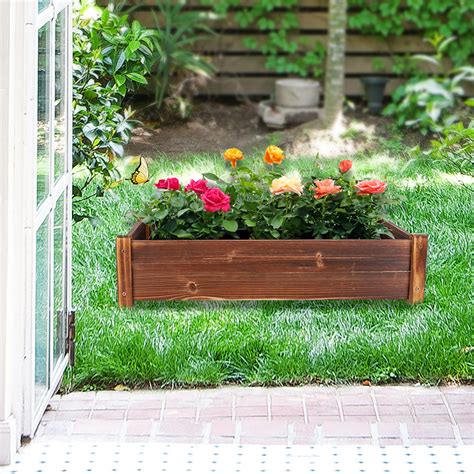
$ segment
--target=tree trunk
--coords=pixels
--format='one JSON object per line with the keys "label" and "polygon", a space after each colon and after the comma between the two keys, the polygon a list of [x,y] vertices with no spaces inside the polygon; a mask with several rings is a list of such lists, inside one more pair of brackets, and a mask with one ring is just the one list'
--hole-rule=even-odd
{"label": "tree trunk", "polygon": [[342,118],[343,104],[344,97],[345,61],[346,27],[347,5],[347,0],[329,0],[329,31],[325,77],[324,98],[324,121],[327,128],[332,128],[338,124]]}
{"label": "tree trunk", "polygon": [[[329,0],[329,24],[324,93],[324,108],[320,118],[303,124],[291,130],[286,132],[282,144],[291,155],[307,155],[319,153],[323,147],[321,145],[321,139],[323,135],[339,136],[343,127],[343,113],[345,66],[346,27],[347,7],[347,0]],[[326,148],[330,148],[331,138],[326,137],[327,144]]]}

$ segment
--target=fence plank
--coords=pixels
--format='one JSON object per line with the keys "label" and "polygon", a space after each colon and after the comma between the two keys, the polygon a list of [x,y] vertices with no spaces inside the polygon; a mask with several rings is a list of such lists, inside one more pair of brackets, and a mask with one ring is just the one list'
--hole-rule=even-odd
{"label": "fence plank", "polygon": [[[241,28],[235,20],[235,12],[255,3],[256,0],[241,0],[239,6],[231,8],[225,18],[217,18],[210,8],[203,5],[201,0],[188,0],[186,8],[190,10],[198,10],[208,17],[210,24],[219,34],[198,42],[194,46],[194,51],[211,59],[217,70],[217,78],[203,89],[203,93],[219,95],[237,94],[242,95],[267,95],[272,92],[275,79],[273,71],[269,71],[265,66],[266,59],[259,50],[249,51],[244,44],[244,39],[249,37],[261,44],[266,41],[267,32],[257,32],[258,28],[254,25],[248,28]],[[364,94],[358,77],[367,74],[384,72],[391,73],[392,55],[397,54],[422,53],[433,53],[432,47],[416,34],[416,26],[406,25],[409,30],[405,35],[398,37],[381,38],[376,36],[368,36],[349,30],[347,40],[346,74],[350,76],[346,79],[345,90],[347,95],[356,96]],[[327,41],[328,11],[328,0],[298,0],[298,6],[295,11],[299,21],[299,31],[289,36],[289,40],[303,41],[300,53],[312,50],[318,42],[326,46]],[[129,0],[127,5],[139,7],[130,15],[148,27],[155,27],[155,22],[151,10],[158,11],[157,0]],[[374,71],[373,60],[376,56],[385,66],[384,71]],[[392,80],[386,90],[386,94],[390,93],[399,82]],[[279,19],[285,13],[277,11],[270,14],[268,18]],[[434,71],[429,65],[421,65],[422,70]],[[227,77],[233,74],[240,74],[248,77]],[[356,11],[357,7],[349,10]]]}
{"label": "fence plank", "polygon": [[[202,90],[202,94],[217,95],[270,95],[274,88],[274,83],[277,77],[218,77],[209,82]],[[346,78],[345,83],[345,94],[349,96],[356,96],[363,95],[363,88],[358,78]],[[386,92],[390,93],[402,82],[398,79],[393,79],[387,84]]]}
{"label": "fence plank", "polygon": [[[357,35],[348,35],[346,50],[349,53],[386,53],[421,52],[432,52],[433,50],[431,46],[416,35],[406,35],[402,37],[390,37],[386,40],[378,37]],[[254,34],[245,36],[233,34],[222,34],[199,41],[195,43],[194,48],[197,52],[244,52],[248,51],[243,42],[244,38],[251,38],[259,44],[265,43],[266,34]],[[318,42],[326,46],[327,40],[327,36],[323,34],[303,34],[299,35],[289,35],[289,40],[302,40],[301,50],[304,51],[312,50]]]}

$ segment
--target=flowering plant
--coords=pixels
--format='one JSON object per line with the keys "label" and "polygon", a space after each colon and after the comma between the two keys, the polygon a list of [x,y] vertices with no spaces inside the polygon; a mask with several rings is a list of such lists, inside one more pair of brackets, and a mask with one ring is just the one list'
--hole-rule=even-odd
{"label": "flowering plant", "polygon": [[138,217],[150,227],[152,239],[214,239],[225,238],[248,239],[377,239],[384,235],[391,236],[390,232],[383,224],[383,211],[387,200],[384,194],[387,184],[378,180],[354,180],[351,160],[344,160],[339,163],[337,175],[326,179],[314,176],[303,178],[282,173],[284,152],[272,144],[262,157],[266,165],[264,172],[256,172],[242,165],[243,153],[234,147],[223,154],[230,170],[225,179],[210,173],[203,174],[202,178],[183,184],[175,176],[156,181],[157,195]]}

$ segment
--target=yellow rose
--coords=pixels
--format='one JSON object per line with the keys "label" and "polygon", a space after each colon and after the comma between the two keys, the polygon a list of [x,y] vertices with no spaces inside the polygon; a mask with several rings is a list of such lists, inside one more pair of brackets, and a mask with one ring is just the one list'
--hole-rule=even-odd
{"label": "yellow rose", "polygon": [[284,152],[278,147],[274,145],[270,145],[265,151],[264,160],[267,164],[271,165],[276,164],[281,164],[284,158]]}
{"label": "yellow rose", "polygon": [[303,194],[303,186],[299,178],[295,177],[289,179],[287,176],[283,176],[280,178],[273,180],[271,185],[270,190],[272,194],[277,195],[288,192],[292,192],[299,195]]}
{"label": "yellow rose", "polygon": [[230,148],[225,151],[223,155],[225,160],[230,162],[232,167],[235,168],[238,160],[242,160],[244,156],[242,151],[236,148]]}

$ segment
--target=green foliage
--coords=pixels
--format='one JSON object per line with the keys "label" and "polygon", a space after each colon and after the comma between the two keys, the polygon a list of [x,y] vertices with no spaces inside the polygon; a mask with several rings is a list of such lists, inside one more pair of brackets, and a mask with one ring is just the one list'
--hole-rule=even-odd
{"label": "green foliage", "polygon": [[[253,37],[244,38],[244,45],[251,50],[259,50],[266,58],[266,68],[277,73],[295,75],[303,77],[319,77],[323,74],[325,54],[325,48],[320,42],[316,43],[313,49],[301,54],[301,51],[308,41],[298,33],[299,21],[295,11],[299,0],[260,0],[242,8],[235,12],[234,19],[241,28],[255,28],[266,35],[265,40],[259,44]],[[222,17],[226,16],[232,7],[241,7],[241,0],[201,0],[204,5],[212,6],[215,12]],[[293,37],[289,37],[293,33]]]}
{"label": "green foliage", "polygon": [[424,134],[431,132],[438,132],[455,122],[458,118],[455,112],[457,107],[461,105],[464,92],[462,81],[474,81],[474,67],[464,66],[449,70],[444,67],[445,52],[449,45],[454,43],[454,37],[447,38],[437,35],[429,40],[437,52],[434,56],[420,55],[422,54],[412,56],[411,60],[418,63],[425,62],[436,67],[436,72],[431,76],[422,73],[410,79],[395,90],[392,96],[393,102],[384,110],[384,114],[395,118],[397,125],[417,128]]}
{"label": "green foliage", "polygon": [[408,28],[420,30],[423,36],[429,36],[438,33],[446,37],[456,36],[458,40],[447,47],[447,55],[456,66],[467,63],[474,52],[474,23],[473,19],[474,7],[472,0],[407,0],[403,3],[399,0],[384,0],[370,2],[366,0],[349,0],[349,6],[361,8],[356,12],[350,15],[348,25],[351,29],[356,29],[366,34],[372,35],[376,34],[385,38],[392,36],[402,36]]}
{"label": "green foliage", "polygon": [[[459,122],[443,129],[438,138],[431,141],[432,149],[426,153],[432,158],[444,160],[453,166],[455,170],[462,174],[467,175],[474,176],[474,119],[466,126],[463,122]],[[474,100],[471,99],[472,106],[474,106]]]}
{"label": "green foliage", "polygon": [[[73,165],[84,177],[76,181],[73,191],[73,195],[77,202],[93,196],[101,196],[105,190],[115,186],[120,182],[120,175],[115,166],[116,159],[123,156],[123,147],[129,140],[133,126],[130,110],[124,110],[124,99],[126,94],[147,83],[146,75],[149,73],[154,51],[153,32],[145,29],[135,20],[130,26],[126,16],[118,16],[106,10],[100,9],[92,0],[83,0],[74,13],[73,68]],[[76,219],[83,218],[76,204]]]}
{"label": "green foliage", "polygon": [[184,11],[185,2],[174,2],[170,0],[155,0],[161,15],[162,22],[153,10],[157,31],[155,43],[157,52],[155,58],[155,104],[157,108],[161,107],[165,98],[169,98],[169,102],[173,103],[183,118],[188,115],[189,104],[183,96],[184,85],[190,82],[190,74],[202,78],[210,78],[214,72],[213,66],[201,57],[190,50],[191,46],[197,41],[213,33],[209,26],[205,24],[202,12],[194,11]]}
{"label": "green foliage", "polygon": [[340,192],[317,199],[312,191],[314,176],[302,180],[303,191],[301,196],[290,191],[274,195],[269,191],[273,180],[281,177],[281,172],[278,167],[258,173],[246,167],[238,167],[230,172],[224,179],[211,174],[203,174],[211,187],[217,187],[230,197],[231,205],[231,212],[206,212],[200,196],[193,192],[187,192],[182,190],[166,191],[159,190],[157,195],[137,217],[150,225],[153,239],[214,239],[225,238],[248,239],[340,239],[344,238],[367,239],[379,238],[382,234],[391,235],[381,223],[383,215],[383,206],[387,201],[382,194],[357,195],[356,182],[349,173],[341,174],[334,180],[335,185],[342,187]]}

